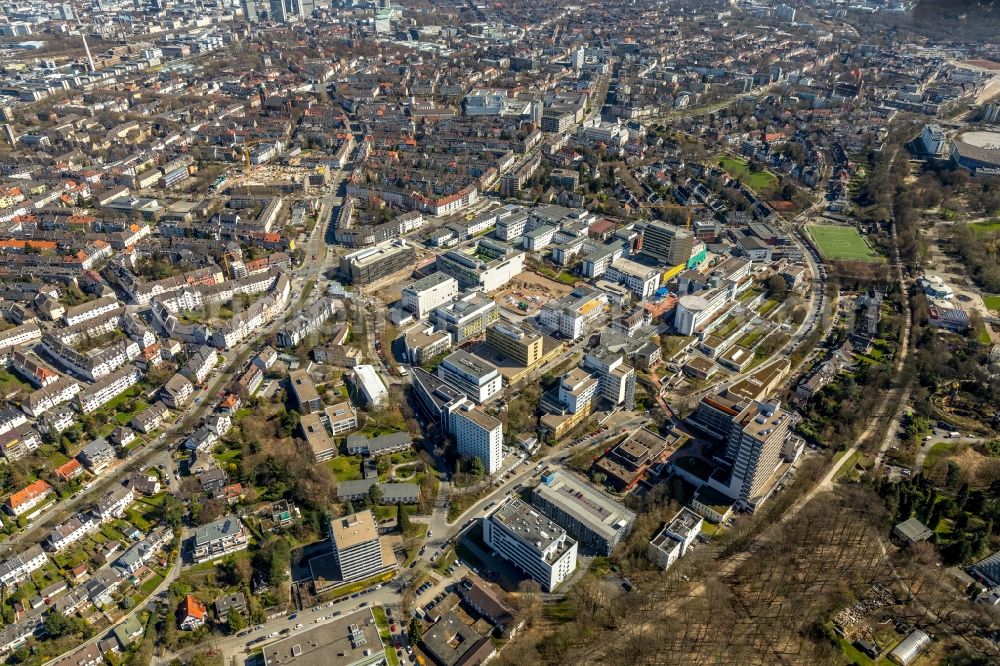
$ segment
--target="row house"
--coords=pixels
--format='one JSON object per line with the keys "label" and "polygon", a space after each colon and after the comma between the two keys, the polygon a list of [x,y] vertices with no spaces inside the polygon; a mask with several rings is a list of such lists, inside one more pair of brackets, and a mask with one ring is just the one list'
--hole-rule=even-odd
{"label": "row house", "polygon": [[27,423],[27,418],[22,411],[11,406],[0,411],[0,434],[3,434]]}
{"label": "row house", "polygon": [[70,402],[81,390],[80,383],[68,377],[59,377],[56,381],[31,393],[21,404],[22,409],[31,417],[37,418],[46,412],[62,404]]}
{"label": "row house", "polygon": [[0,332],[0,358],[5,357],[14,347],[31,343],[41,339],[42,333],[40,328],[36,322],[28,322]]}
{"label": "row house", "polygon": [[55,335],[47,334],[43,339],[43,344],[46,350],[67,370],[89,381],[97,381],[109,375],[126,364],[136,359],[141,351],[138,345],[130,340],[124,340],[84,353],[78,351],[71,346],[62,342]]}
{"label": "row house", "polygon": [[38,421],[38,429],[42,432],[49,432],[57,434],[63,432],[74,424],[76,419],[75,413],[68,405],[62,405],[53,408],[41,415]]}
{"label": "row house", "polygon": [[318,331],[322,325],[336,313],[336,300],[323,296],[306,310],[298,315],[279,330],[277,336],[278,344],[288,348],[295,347],[310,334]]}
{"label": "row house", "polygon": [[240,377],[237,382],[239,394],[245,397],[251,397],[262,384],[264,376],[263,371],[255,364],[251,363],[247,369]]}
{"label": "row house", "polygon": [[59,379],[60,374],[43,364],[35,355],[17,350],[10,356],[9,363],[11,369],[20,376],[37,388],[45,388]]}
{"label": "row house", "polygon": [[115,398],[137,383],[141,377],[141,371],[134,365],[130,363],[115,372],[94,383],[79,392],[76,398],[76,405],[81,413],[85,414],[95,411]]}
{"label": "row house", "polygon": [[68,308],[63,317],[64,323],[68,326],[73,326],[88,320],[111,312],[118,308],[119,304],[116,298],[111,296],[107,296],[92,301]]}
{"label": "row house", "polygon": [[219,358],[215,349],[207,346],[202,346],[198,351],[193,354],[185,366],[180,372],[192,382],[196,385],[201,385],[207,378],[217,363]]}
{"label": "row house", "polygon": [[97,531],[100,527],[100,522],[88,514],[78,514],[57,526],[49,533],[44,542],[51,551],[58,553],[90,534]]}

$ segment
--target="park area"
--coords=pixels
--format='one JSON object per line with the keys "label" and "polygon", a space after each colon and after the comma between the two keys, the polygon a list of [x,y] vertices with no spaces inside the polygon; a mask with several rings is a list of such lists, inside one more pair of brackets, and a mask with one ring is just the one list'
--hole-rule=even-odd
{"label": "park area", "polygon": [[807,225],[808,232],[824,259],[834,261],[854,261],[873,262],[882,261],[881,257],[873,251],[866,241],[854,227],[833,225]]}
{"label": "park area", "polygon": [[733,178],[738,179],[750,188],[758,193],[775,187],[778,182],[774,175],[766,171],[752,171],[747,161],[729,156],[718,155],[716,159],[716,163]]}

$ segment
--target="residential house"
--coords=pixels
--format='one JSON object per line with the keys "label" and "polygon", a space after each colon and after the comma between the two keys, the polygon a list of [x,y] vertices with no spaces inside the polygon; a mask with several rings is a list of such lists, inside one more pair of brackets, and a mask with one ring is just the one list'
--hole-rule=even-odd
{"label": "residential house", "polygon": [[194,392],[194,386],[189,379],[180,373],[175,373],[160,390],[162,401],[169,407],[173,409],[179,409],[186,405],[188,401]]}
{"label": "residential house", "polygon": [[116,457],[114,449],[103,437],[99,437],[82,448],[80,452],[76,457],[89,471],[96,475],[100,474],[112,464]]}
{"label": "residential house", "polygon": [[207,608],[197,598],[189,593],[178,609],[178,617],[179,629],[186,631],[192,631],[204,625],[206,621]]}
{"label": "residential house", "polygon": [[50,484],[40,479],[30,484],[21,490],[14,493],[9,497],[5,503],[5,509],[15,517],[19,517],[28,513],[45,501],[54,491]]}

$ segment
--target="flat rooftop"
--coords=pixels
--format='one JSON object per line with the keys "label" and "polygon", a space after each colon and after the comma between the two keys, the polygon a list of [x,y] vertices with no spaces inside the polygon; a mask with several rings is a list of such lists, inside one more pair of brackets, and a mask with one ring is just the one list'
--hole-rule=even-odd
{"label": "flat rooftop", "polygon": [[423,278],[419,279],[403,289],[403,291],[420,292],[440,285],[449,281],[455,282],[455,278],[441,271],[437,271]]}
{"label": "flat rooftop", "polygon": [[452,353],[444,359],[443,364],[461,372],[481,379],[495,374],[499,371],[493,364],[470,353],[460,349]]}
{"label": "flat rooftop", "polygon": [[371,511],[366,510],[347,516],[332,519],[330,526],[332,536],[339,550],[349,548],[358,544],[378,539],[378,534],[374,517]]}
{"label": "flat rooftop", "polygon": [[300,403],[301,402],[309,402],[319,400],[319,395],[314,383],[308,373],[304,370],[294,370],[289,375],[289,381]]}
{"label": "flat rooftop", "polygon": [[490,518],[505,527],[524,543],[532,545],[540,553],[544,552],[566,535],[565,530],[528,504],[520,499],[514,498],[503,504]]}
{"label": "flat rooftop", "polygon": [[634,521],[636,514],[619,503],[589,487],[586,483],[559,472],[553,472],[548,483],[542,483],[534,489],[535,496],[556,506],[569,515],[573,517],[592,532],[611,538]]}
{"label": "flat rooftop", "polygon": [[367,656],[384,655],[384,646],[379,635],[371,608],[366,608],[323,625],[302,631],[266,647],[263,652],[265,666],[282,666],[290,664],[297,666],[348,666],[365,660]]}

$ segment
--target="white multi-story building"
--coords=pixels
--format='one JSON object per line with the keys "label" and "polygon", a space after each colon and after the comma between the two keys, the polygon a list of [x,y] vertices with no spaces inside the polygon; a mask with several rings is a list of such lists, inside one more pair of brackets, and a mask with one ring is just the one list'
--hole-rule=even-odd
{"label": "white multi-story building", "polygon": [[572,574],[576,567],[578,543],[568,536],[565,530],[519,498],[512,498],[500,506],[483,524],[484,541],[494,552],[512,563],[539,583],[545,591],[551,592]]}
{"label": "white multi-story building", "polygon": [[607,295],[589,287],[582,286],[562,297],[548,302],[541,308],[540,317],[542,326],[567,338],[575,340],[588,331],[590,327],[608,312],[608,300]]}
{"label": "white multi-story building", "polygon": [[450,414],[451,422],[450,431],[455,438],[459,455],[474,457],[479,459],[487,473],[491,475],[499,471],[503,454],[502,450],[503,438],[502,425],[500,421],[476,408],[471,402],[467,401],[464,405]]}
{"label": "white multi-story building", "polygon": [[581,368],[574,368],[561,377],[558,394],[560,402],[570,414],[588,411],[598,393],[599,385],[599,380],[589,373]]}
{"label": "white multi-story building", "polygon": [[502,376],[496,366],[463,350],[457,350],[444,359],[437,369],[437,374],[440,379],[464,393],[474,402],[481,403],[488,401],[500,393],[502,386]]}
{"label": "white multi-story building", "polygon": [[226,516],[213,522],[197,528],[192,544],[192,558],[195,563],[199,563],[213,560],[231,553],[246,549],[248,544],[247,533],[239,518],[235,516]]}
{"label": "white multi-story building", "polygon": [[424,318],[434,309],[447,303],[458,295],[458,281],[453,277],[441,272],[436,272],[415,282],[404,288],[401,293],[401,304],[403,308],[412,313],[418,318]]}
{"label": "white multi-story building", "polygon": [[709,289],[693,294],[687,294],[680,297],[675,310],[674,321],[674,327],[680,335],[689,336],[694,335],[702,330],[735,296],[735,290],[727,286]]}
{"label": "white multi-story building", "polygon": [[386,568],[377,527],[372,512],[367,510],[350,515],[333,519],[330,524],[330,536],[333,554],[343,581],[352,581],[364,579],[378,573]]}
{"label": "white multi-story building", "polygon": [[119,306],[118,300],[112,296],[104,297],[69,308],[65,312],[63,317],[64,323],[68,326],[72,326],[108,313],[116,310]]}
{"label": "white multi-story building", "polygon": [[513,241],[521,237],[528,229],[528,221],[529,217],[527,212],[519,210],[508,215],[498,217],[494,234],[498,239],[506,241]]}
{"label": "white multi-story building", "polygon": [[598,394],[615,405],[624,405],[627,409],[631,409],[634,403],[636,380],[636,374],[634,368],[626,364],[624,354],[600,347],[586,354],[583,361],[583,367],[595,375],[599,381]]}
{"label": "white multi-story building", "polygon": [[382,404],[389,396],[388,391],[375,369],[372,365],[359,365],[354,367],[353,376],[353,380],[356,386],[360,389],[369,405],[376,408]]}
{"label": "white multi-story building", "polygon": [[138,382],[141,377],[141,372],[136,366],[130,363],[111,374],[83,389],[76,395],[75,399],[79,409],[84,415],[99,408],[119,395]]}
{"label": "white multi-story building", "polygon": [[703,521],[702,517],[693,511],[685,507],[673,517],[649,543],[647,547],[647,557],[661,569],[667,569],[678,559],[686,554],[687,550],[697,537],[700,532]]}
{"label": "white multi-story building", "polygon": [[327,407],[324,412],[325,416],[325,421],[335,437],[357,429],[358,425],[357,413],[348,400]]}
{"label": "white multi-story building", "polygon": [[45,553],[40,546],[36,544],[19,554],[8,559],[0,564],[0,584],[6,587],[12,587],[24,580],[34,571],[45,565],[48,559]]}
{"label": "white multi-story building", "polygon": [[606,271],[605,275],[606,279],[622,284],[634,294],[638,300],[646,299],[653,295],[659,286],[661,276],[659,270],[624,258],[618,258],[611,262]]}

